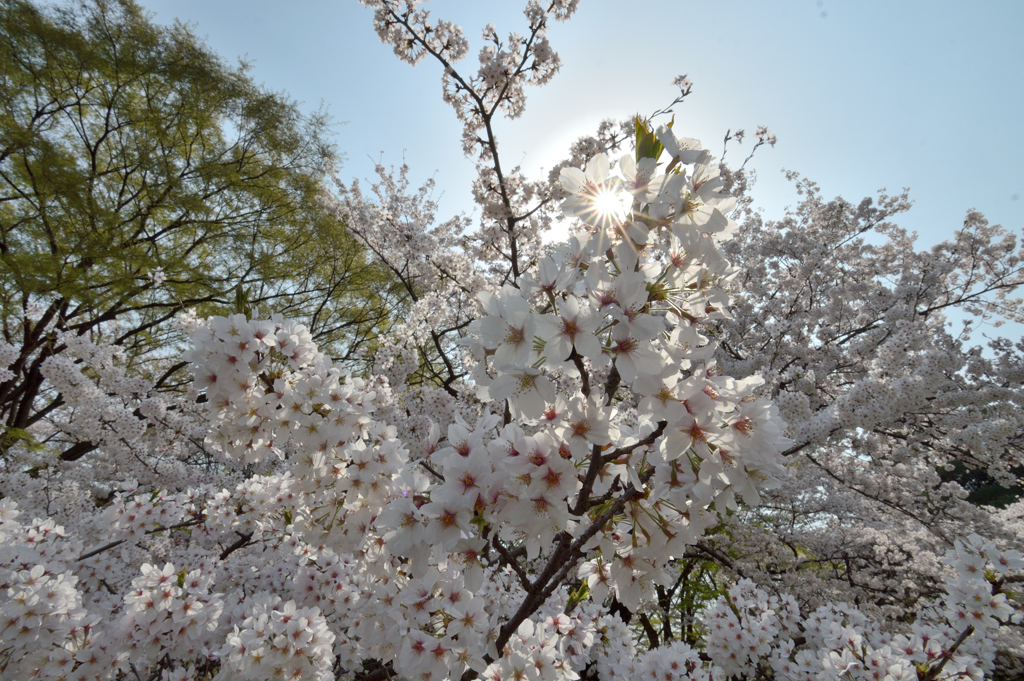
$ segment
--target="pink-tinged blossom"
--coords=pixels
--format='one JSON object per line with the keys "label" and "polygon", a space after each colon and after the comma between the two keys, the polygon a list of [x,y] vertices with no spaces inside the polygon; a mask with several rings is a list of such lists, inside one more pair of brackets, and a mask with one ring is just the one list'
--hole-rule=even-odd
{"label": "pink-tinged blossom", "polygon": [[543,414],[547,404],[555,400],[554,384],[538,370],[532,367],[519,368],[515,367],[506,367],[504,371],[497,376],[489,387],[488,394],[492,400],[509,400],[510,405],[528,419],[539,419]]}
{"label": "pink-tinged blossom", "polygon": [[594,446],[602,448],[610,444],[619,435],[618,430],[612,423],[618,411],[613,407],[601,407],[593,398],[586,401],[576,401],[571,404],[562,421],[555,430],[555,434],[567,443],[574,460],[581,461],[589,456]]}
{"label": "pink-tinged blossom", "polygon": [[619,159],[619,168],[625,180],[623,188],[640,201],[647,201],[657,194],[664,176],[656,176],[657,166],[656,159],[646,158],[640,159],[638,163],[633,154],[626,154]]}
{"label": "pink-tinged blossom", "polygon": [[516,291],[506,289],[499,298],[486,292],[478,294],[482,304],[489,313],[480,319],[480,338],[485,348],[494,350],[496,363],[521,366],[527,364],[532,351],[536,327],[534,316],[525,300]]}
{"label": "pink-tinged blossom", "polygon": [[586,301],[571,296],[559,303],[555,314],[537,315],[538,336],[545,341],[544,352],[552,362],[561,362],[568,358],[574,348],[582,356],[595,360],[602,354],[601,345],[595,334],[601,321]]}
{"label": "pink-tinged blossom", "polygon": [[659,361],[661,357],[653,348],[649,340],[642,340],[632,335],[630,329],[627,325],[623,324],[613,327],[611,334],[609,352],[614,358],[615,366],[624,381],[631,383],[641,374],[652,374],[660,372]]}
{"label": "pink-tinged blossom", "polygon": [[621,186],[621,179],[610,174],[610,162],[607,154],[599,153],[589,160],[584,171],[570,167],[561,169],[560,181],[562,189],[570,195],[562,202],[562,210],[567,217],[578,217],[589,225],[600,228],[619,224],[624,216],[624,205]]}
{"label": "pink-tinged blossom", "polygon": [[[757,674],[793,681],[838,677],[981,679],[1020,620],[1021,503],[993,511],[968,501],[960,466],[1013,486],[1020,452],[1020,347],[1002,341],[983,352],[949,331],[941,312],[952,309],[983,319],[1019,319],[1020,248],[1011,235],[971,212],[956,240],[921,253],[890,219],[907,205],[902,196],[855,204],[821,199],[812,183],[798,182],[802,202],[790,217],[764,221],[748,202],[748,175],[720,165],[697,143],[660,128],[661,158],[638,160],[611,122],[580,141],[546,181],[498,162],[491,118],[522,114],[527,84],[545,83],[558,69],[547,26],[575,11],[574,0],[527,3],[525,32],[505,37],[489,26],[474,69],[458,71],[469,42],[455,24],[433,18],[414,1],[368,0],[380,37],[410,63],[431,55],[444,59],[443,95],[463,123],[463,147],[478,166],[472,189],[480,217],[438,221],[429,183],[413,189],[406,169],[379,168],[371,189],[340,183],[322,201],[398,286],[390,328],[367,345],[336,338],[329,357],[312,339],[332,326],[322,315],[310,329],[295,320],[183,315],[174,328],[192,341],[183,358],[196,380],[179,384],[172,351],[139,356],[105,339],[125,337],[117,319],[72,333],[43,300],[23,303],[0,350],[0,392],[25,390],[25,369],[38,362],[41,378],[28,427],[7,429],[0,488],[0,674],[5,678],[142,678],[181,681],[215,673],[226,679],[324,679],[367,674],[425,679],[459,678],[470,669],[487,679],[634,678],[705,680]],[[677,640],[677,618],[654,622],[658,647],[641,619],[658,613],[660,585],[686,600],[700,575],[714,574],[717,593],[703,593],[694,648]],[[573,235],[565,245],[549,244],[541,235],[558,221],[559,184]],[[739,205],[743,228],[728,217]]]}

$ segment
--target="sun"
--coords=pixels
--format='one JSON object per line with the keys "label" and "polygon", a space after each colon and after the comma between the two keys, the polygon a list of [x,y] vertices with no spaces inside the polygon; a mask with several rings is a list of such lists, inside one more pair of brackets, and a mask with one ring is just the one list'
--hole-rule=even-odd
{"label": "sun", "polygon": [[625,221],[628,210],[630,196],[626,193],[603,187],[595,193],[593,200],[593,209],[598,215],[602,222],[609,221],[613,219],[619,222]]}

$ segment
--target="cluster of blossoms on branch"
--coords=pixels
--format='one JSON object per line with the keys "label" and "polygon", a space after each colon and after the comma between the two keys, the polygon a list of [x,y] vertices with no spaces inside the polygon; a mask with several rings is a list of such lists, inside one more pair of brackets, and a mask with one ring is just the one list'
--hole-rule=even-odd
{"label": "cluster of blossoms on branch", "polygon": [[[840,198],[825,200],[814,183],[791,174],[802,203],[781,220],[769,221],[749,210],[749,199],[741,198],[742,227],[724,249],[742,271],[734,281],[732,317],[720,324],[720,365],[735,376],[760,373],[794,440],[787,478],[767,495],[763,508],[729,518],[732,553],[731,573],[807,596],[808,602],[855,601],[881,621],[914,618],[922,601],[940,597],[946,576],[944,556],[958,539],[975,534],[997,541],[1004,549],[1023,550],[1020,498],[1023,449],[1021,345],[995,338],[986,350],[973,344],[1005,321],[1020,323],[1022,301],[1014,296],[1024,278],[1019,238],[971,210],[952,239],[918,251],[913,237],[892,221],[910,206],[906,193],[849,203]],[[999,633],[999,665],[1020,671],[1021,641],[1018,629],[1004,627]],[[743,198],[747,178],[729,172],[729,186]]]}
{"label": "cluster of blossoms on branch", "polygon": [[[516,328],[540,328],[551,299],[571,300],[564,291],[536,288],[541,312],[531,312],[524,297],[481,295],[487,309],[507,314],[480,316],[479,327],[504,324],[498,335],[469,335],[481,380],[471,383],[479,416],[475,426],[455,415],[444,440],[435,426],[412,456],[378,415],[402,410],[388,386],[342,376],[293,323],[232,317],[185,321],[196,347],[188,353],[208,400],[209,442],[225,454],[269,469],[228,491],[209,485],[177,493],[117,494],[101,518],[112,551],[129,539],[137,553],[175,558],[160,568],[144,562],[122,592],[115,574],[76,569],[98,556],[49,520],[20,525],[15,504],[4,500],[0,584],[7,596],[1,609],[6,672],[29,678],[101,678],[143,670],[170,679],[202,678],[214,668],[219,679],[331,678],[335,670],[354,674],[372,659],[406,678],[454,678],[471,669],[490,679],[514,678],[535,669],[541,678],[574,678],[591,667],[604,679],[637,673],[665,678],[727,678],[770,666],[780,678],[871,678],[878,669],[899,680],[939,669],[931,678],[980,677],[980,666],[993,655],[982,634],[1014,616],[1003,593],[992,594],[995,577],[1024,567],[1019,555],[973,537],[948,557],[958,576],[949,583],[947,600],[922,613],[909,636],[886,633],[851,605],[822,607],[803,619],[794,598],[769,596],[749,582],[741,582],[707,610],[706,660],[681,641],[638,653],[635,636],[618,615],[602,610],[609,599],[636,613],[648,607],[653,585],[671,583],[670,562],[698,542],[723,509],[736,507],[735,491],[755,505],[758,486],[776,471],[768,465],[786,443],[766,406],[743,395],[748,389],[693,362],[707,346],[682,347],[666,328],[647,339],[651,362],[661,361],[663,376],[644,383],[651,363],[625,370],[638,387],[626,398],[612,322],[665,324],[652,298],[634,318],[609,312],[590,331],[594,353],[571,361],[585,330],[565,348],[538,342],[516,362]],[[163,548],[150,539],[161,530],[188,527],[188,539]],[[493,392],[509,374],[532,378],[514,381],[503,410]],[[621,399],[614,408],[597,398],[618,382]],[[603,360],[603,389],[582,392]],[[98,585],[124,595],[114,603]],[[551,345],[557,363],[538,352]],[[589,256],[582,259],[588,272],[598,264]]]}
{"label": "cluster of blossoms on branch", "polygon": [[[529,182],[501,166],[493,129],[495,114],[520,115],[526,85],[547,82],[560,64],[546,37],[548,20],[569,18],[577,2],[528,3],[528,33],[503,40],[487,26],[477,76],[465,79],[454,66],[469,46],[457,25],[431,19],[415,2],[373,1],[377,33],[411,64],[428,55],[444,65],[444,96],[464,123],[463,146],[480,168],[474,191],[483,216],[477,233],[461,218],[436,225],[428,186],[410,194],[406,168],[396,176],[379,167],[371,201],[356,183],[323,198],[406,292],[407,312],[374,347],[371,373],[353,377],[319,350],[299,321],[242,314],[178,320],[192,344],[182,357],[195,379],[178,394],[156,394],[153,379],[130,375],[116,347],[68,335],[42,372],[65,408],[47,422],[56,438],[92,443],[95,453],[54,456],[29,442],[5,445],[0,518],[0,670],[6,678],[177,681],[292,679],[522,680],[591,679],[980,679],[993,668],[1001,636],[1021,623],[1019,593],[1024,562],[1006,535],[1014,517],[990,520],[993,542],[948,523],[946,547],[931,567],[939,586],[931,593],[913,592],[896,620],[884,582],[850,583],[851,602],[820,597],[834,592],[822,543],[762,531],[785,523],[785,500],[811,505],[826,488],[787,471],[785,457],[827,446],[835,431],[891,422],[872,399],[883,391],[928,403],[956,363],[920,344],[909,323],[893,323],[859,387],[826,402],[808,356],[779,368],[769,356],[781,333],[772,319],[749,324],[767,340],[755,353],[737,341],[752,313],[732,295],[745,272],[730,264],[743,231],[731,217],[745,177],[725,172],[701,143],[639,117],[625,129],[633,145],[615,156],[624,128],[612,126],[579,143],[546,182]],[[727,573],[721,590],[696,597],[680,584],[708,563]],[[792,567],[772,572],[780,543],[820,567],[814,580]],[[541,234],[560,216],[574,223],[566,243],[545,245]],[[0,345],[0,380],[15,356],[14,346]],[[803,527],[837,527],[820,508]],[[906,372],[893,388],[882,378]],[[758,144],[776,141],[762,128]]]}

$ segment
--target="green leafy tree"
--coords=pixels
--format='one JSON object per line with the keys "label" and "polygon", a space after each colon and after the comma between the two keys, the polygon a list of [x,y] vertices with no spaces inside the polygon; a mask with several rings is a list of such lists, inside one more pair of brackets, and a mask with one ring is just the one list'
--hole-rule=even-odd
{"label": "green leafy tree", "polygon": [[[91,0],[78,7],[40,7],[24,0],[1,0],[0,11],[0,311],[4,341],[18,349],[12,378],[0,385],[0,416],[8,432],[24,431],[62,404],[60,395],[46,394],[39,366],[62,348],[60,333],[89,334],[120,343],[140,366],[177,342],[170,320],[184,308],[197,307],[201,314],[231,310],[237,289],[264,312],[282,312],[309,324],[317,340],[339,358],[351,357],[388,315],[387,281],[366,260],[361,248],[319,201],[322,177],[335,159],[325,114],[303,115],[294,101],[254,84],[243,66],[229,67],[181,24],[167,28],[154,25],[132,0]],[[165,382],[174,375],[173,366],[160,368]]]}

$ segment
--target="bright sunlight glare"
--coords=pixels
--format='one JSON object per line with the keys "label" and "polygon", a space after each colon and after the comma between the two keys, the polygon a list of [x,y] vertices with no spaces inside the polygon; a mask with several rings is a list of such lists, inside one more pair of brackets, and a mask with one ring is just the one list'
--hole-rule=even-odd
{"label": "bright sunlight glare", "polygon": [[606,189],[601,189],[594,197],[594,208],[602,218],[614,218],[620,221],[624,220],[626,216],[629,203],[631,197],[627,193]]}

